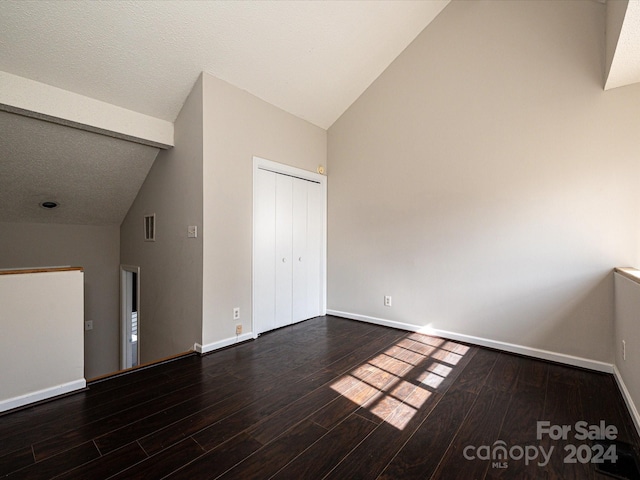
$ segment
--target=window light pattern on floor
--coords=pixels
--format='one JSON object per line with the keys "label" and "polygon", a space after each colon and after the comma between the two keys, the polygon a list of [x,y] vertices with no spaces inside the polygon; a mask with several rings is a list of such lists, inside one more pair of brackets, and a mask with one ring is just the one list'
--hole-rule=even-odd
{"label": "window light pattern on floor", "polygon": [[346,398],[367,410],[383,421],[402,431],[414,415],[451,372],[469,350],[467,346],[417,333],[407,336],[392,346],[353,370],[332,384],[332,388]]}

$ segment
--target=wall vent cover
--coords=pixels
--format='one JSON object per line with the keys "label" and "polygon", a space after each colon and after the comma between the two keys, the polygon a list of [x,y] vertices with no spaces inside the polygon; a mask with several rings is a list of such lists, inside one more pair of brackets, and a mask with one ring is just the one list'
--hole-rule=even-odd
{"label": "wall vent cover", "polygon": [[144,215],[144,241],[155,241],[155,228],[156,224],[155,219],[155,214]]}

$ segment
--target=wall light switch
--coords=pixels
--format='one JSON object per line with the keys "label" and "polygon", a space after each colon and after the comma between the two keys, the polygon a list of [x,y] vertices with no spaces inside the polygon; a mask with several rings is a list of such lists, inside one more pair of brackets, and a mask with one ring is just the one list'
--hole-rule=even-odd
{"label": "wall light switch", "polygon": [[188,238],[197,238],[197,226],[188,226]]}

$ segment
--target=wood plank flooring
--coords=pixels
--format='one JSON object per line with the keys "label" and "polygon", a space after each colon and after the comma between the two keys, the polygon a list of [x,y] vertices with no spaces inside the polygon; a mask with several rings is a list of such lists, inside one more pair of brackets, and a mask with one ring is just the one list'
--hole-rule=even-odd
{"label": "wood plank flooring", "polygon": [[[639,439],[612,376],[576,369],[427,336],[328,316],[313,319],[263,335],[260,339],[201,357],[192,356],[91,384],[89,390],[0,417],[0,477],[26,479],[342,479],[498,479],[610,479],[596,471],[594,463],[564,463],[567,444],[586,445],[591,453],[591,441],[574,439],[575,422],[583,420],[593,426],[602,420],[618,429],[618,439],[639,448]],[[566,440],[537,439],[537,421],[573,426]],[[499,444],[514,454],[497,463],[484,455]],[[540,448],[554,451],[543,466]],[[518,458],[519,447],[537,459]]]}

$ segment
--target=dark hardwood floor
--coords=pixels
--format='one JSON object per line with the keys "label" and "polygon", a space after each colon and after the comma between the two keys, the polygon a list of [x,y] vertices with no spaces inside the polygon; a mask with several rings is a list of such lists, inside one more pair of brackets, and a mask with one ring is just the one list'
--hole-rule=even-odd
{"label": "dark hardwood floor", "polygon": [[[639,448],[638,437],[612,376],[581,370],[422,335],[331,317],[320,317],[263,335],[257,340],[201,357],[193,356],[91,384],[89,390],[0,417],[0,477],[27,479],[162,479],[322,479],[526,479],[611,479],[595,471],[595,464],[581,462],[594,453],[591,440],[576,440],[575,424],[599,425],[601,421],[618,429],[617,439]],[[548,421],[550,425],[571,425],[566,441],[537,436],[537,421]],[[573,446],[580,450],[577,463],[563,462]],[[498,447],[506,447],[507,459],[485,459],[489,454],[502,452]],[[541,451],[551,452],[545,465]]]}

